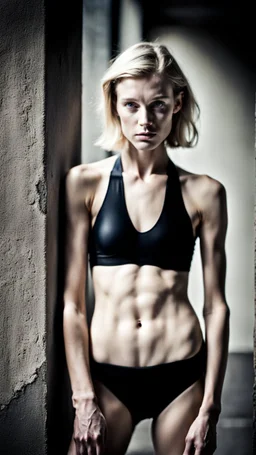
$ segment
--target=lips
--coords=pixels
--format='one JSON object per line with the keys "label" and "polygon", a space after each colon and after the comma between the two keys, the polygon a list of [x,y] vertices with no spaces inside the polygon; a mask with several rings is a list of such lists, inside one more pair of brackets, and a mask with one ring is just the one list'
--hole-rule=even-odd
{"label": "lips", "polygon": [[156,134],[157,133],[145,132],[141,132],[137,134],[136,133],[136,137],[143,138],[151,138],[155,136]]}

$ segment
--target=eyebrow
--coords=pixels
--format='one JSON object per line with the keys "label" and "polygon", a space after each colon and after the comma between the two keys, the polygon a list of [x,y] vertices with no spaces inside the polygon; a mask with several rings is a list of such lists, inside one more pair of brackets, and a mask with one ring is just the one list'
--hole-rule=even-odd
{"label": "eyebrow", "polygon": [[[170,97],[166,95],[157,95],[156,97],[152,98],[152,101],[159,99],[170,99]],[[121,101],[137,101],[136,98],[130,97],[128,98],[121,98]]]}
{"label": "eyebrow", "polygon": [[166,95],[157,95],[157,96],[153,98],[153,100],[156,99],[163,99],[164,98],[169,99],[170,97]]}

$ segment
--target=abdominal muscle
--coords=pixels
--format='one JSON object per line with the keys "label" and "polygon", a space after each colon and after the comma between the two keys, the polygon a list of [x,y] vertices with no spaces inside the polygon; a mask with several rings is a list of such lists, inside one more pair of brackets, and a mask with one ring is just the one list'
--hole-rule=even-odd
{"label": "abdominal muscle", "polygon": [[170,362],[190,357],[199,351],[202,341],[202,333],[198,318],[187,297],[188,273],[165,270],[149,265],[139,266],[132,263],[118,266],[95,266],[92,270],[92,276],[95,299],[94,310],[90,327],[90,342],[91,354],[95,361],[119,365],[141,367]]}

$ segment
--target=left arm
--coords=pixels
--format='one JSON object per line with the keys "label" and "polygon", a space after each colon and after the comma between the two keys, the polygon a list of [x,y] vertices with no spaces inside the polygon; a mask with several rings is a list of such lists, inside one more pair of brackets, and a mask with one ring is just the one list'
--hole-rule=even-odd
{"label": "left arm", "polygon": [[202,414],[209,413],[217,422],[221,409],[221,396],[227,362],[229,337],[229,308],[226,301],[225,294],[226,261],[225,246],[225,241],[227,226],[226,192],[223,186],[217,182],[214,182],[214,187],[209,202],[204,210],[200,239],[202,264],[203,268],[204,292],[205,296],[203,313],[205,322],[207,353],[207,366],[204,396],[200,411]]}
{"label": "left arm", "polygon": [[229,336],[229,308],[226,301],[225,292],[226,265],[225,242],[227,227],[227,215],[226,192],[224,186],[219,182],[208,177],[204,177],[206,181],[205,190],[201,197],[201,208],[202,219],[200,233],[200,245],[203,271],[204,293],[204,303],[203,314],[205,322],[205,338],[207,350],[207,361],[204,394],[198,416],[190,428],[186,441],[186,447],[184,455],[190,455],[192,447],[195,447],[195,455],[212,454],[216,448],[216,427],[221,409],[221,397],[227,363]]}

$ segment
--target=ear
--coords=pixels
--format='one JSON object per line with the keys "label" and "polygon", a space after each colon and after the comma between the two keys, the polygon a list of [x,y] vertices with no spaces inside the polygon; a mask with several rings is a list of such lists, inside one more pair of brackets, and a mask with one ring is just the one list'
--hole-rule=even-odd
{"label": "ear", "polygon": [[177,113],[182,108],[184,92],[182,90],[175,98],[175,102],[173,112],[173,114]]}

